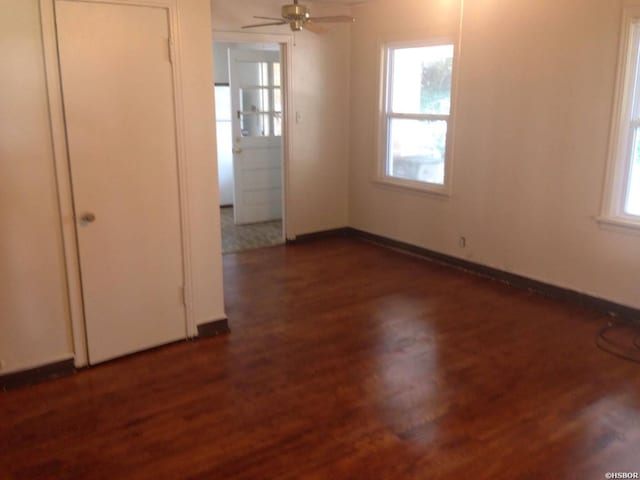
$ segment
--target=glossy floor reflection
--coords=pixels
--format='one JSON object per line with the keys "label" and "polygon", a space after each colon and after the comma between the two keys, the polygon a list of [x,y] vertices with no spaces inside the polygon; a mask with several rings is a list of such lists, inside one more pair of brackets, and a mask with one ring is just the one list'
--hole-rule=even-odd
{"label": "glossy floor reflection", "polygon": [[640,471],[640,367],[597,350],[593,340],[604,319],[594,312],[348,238],[338,238],[224,256],[227,312],[232,332],[229,336],[178,344],[111,363],[48,384],[0,395],[0,478],[399,479],[602,479],[608,471]]}

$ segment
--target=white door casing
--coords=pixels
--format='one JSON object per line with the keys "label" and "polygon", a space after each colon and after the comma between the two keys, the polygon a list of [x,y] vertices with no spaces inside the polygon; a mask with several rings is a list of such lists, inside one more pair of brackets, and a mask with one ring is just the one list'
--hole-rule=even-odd
{"label": "white door casing", "polygon": [[282,184],[282,157],[283,103],[282,83],[280,72],[280,55],[279,51],[237,49],[229,49],[229,64],[232,114],[234,193],[234,217],[236,224],[254,223],[282,218],[283,193]]}
{"label": "white door casing", "polygon": [[[186,337],[183,261],[173,79],[168,12],[166,8],[63,0],[55,0],[62,85],[68,140],[69,158],[76,216],[79,221],[77,232],[89,360],[94,363]],[[91,213],[96,219],[90,223],[81,221],[79,217]]]}

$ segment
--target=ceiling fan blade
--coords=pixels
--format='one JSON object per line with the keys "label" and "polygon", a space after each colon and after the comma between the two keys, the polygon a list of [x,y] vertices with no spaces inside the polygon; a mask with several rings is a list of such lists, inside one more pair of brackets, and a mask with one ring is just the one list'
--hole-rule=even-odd
{"label": "ceiling fan blade", "polygon": [[339,15],[337,16],[310,17],[310,21],[314,23],[338,23],[343,22],[354,23],[356,18],[346,15]]}
{"label": "ceiling fan blade", "polygon": [[282,18],[274,17],[258,16],[254,16],[253,18],[266,20],[279,21],[284,21],[284,19]]}
{"label": "ceiling fan blade", "polygon": [[311,21],[309,21],[304,24],[303,28],[317,34],[322,34],[328,32],[327,28],[321,25],[316,24]]}
{"label": "ceiling fan blade", "polygon": [[240,27],[243,29],[254,28],[258,27],[275,26],[285,25],[289,23],[285,21],[280,21],[278,22],[274,22],[258,24],[247,25]]}

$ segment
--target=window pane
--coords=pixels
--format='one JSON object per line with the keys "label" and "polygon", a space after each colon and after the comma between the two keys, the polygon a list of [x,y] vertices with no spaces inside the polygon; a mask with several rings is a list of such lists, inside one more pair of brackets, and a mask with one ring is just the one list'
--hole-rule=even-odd
{"label": "window pane", "polygon": [[282,110],[281,88],[275,88],[273,92],[274,94],[274,111],[277,112],[281,112]]}
{"label": "window pane", "polygon": [[243,137],[259,137],[270,136],[272,135],[270,122],[271,114],[240,114],[240,123],[241,133]]}
{"label": "window pane", "polygon": [[436,184],[444,185],[447,121],[414,120],[390,118],[390,137],[387,170],[387,175],[394,177]]}
{"label": "window pane", "polygon": [[393,71],[391,73],[392,97],[391,106],[394,113],[450,114],[450,105],[453,57],[454,48],[452,44],[426,47],[391,49]]}
{"label": "window pane", "polygon": [[237,74],[237,78],[241,85],[242,86],[248,87],[269,86],[268,63],[264,62],[246,62],[240,61],[235,64]]}
{"label": "window pane", "polygon": [[282,118],[281,114],[277,113],[273,115],[274,126],[274,130],[273,135],[277,137],[282,135]]}
{"label": "window pane", "polygon": [[635,132],[634,148],[632,157],[632,161],[630,169],[630,174],[625,209],[625,213],[632,215],[636,215],[640,216],[640,144],[639,131],[637,128]]}
{"label": "window pane", "polygon": [[273,80],[272,85],[276,86],[280,86],[281,79],[280,64],[281,63],[276,62],[274,63],[273,64]]}
{"label": "window pane", "polygon": [[269,91],[267,88],[240,88],[240,110],[243,112],[265,112],[270,110]]}
{"label": "window pane", "polygon": [[241,135],[244,137],[260,137],[273,136],[278,137],[282,135],[282,118],[281,113],[261,113],[257,114],[251,113],[240,114],[240,121]]}

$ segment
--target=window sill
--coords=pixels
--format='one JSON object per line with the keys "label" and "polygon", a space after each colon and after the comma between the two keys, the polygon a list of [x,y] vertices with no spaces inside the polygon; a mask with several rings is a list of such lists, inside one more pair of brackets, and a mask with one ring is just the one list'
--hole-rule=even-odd
{"label": "window sill", "polygon": [[617,231],[621,231],[629,233],[634,233],[640,235],[640,218],[637,220],[635,220],[623,217],[615,217],[601,216],[595,218],[602,228],[611,228]]}
{"label": "window sill", "polygon": [[390,187],[395,189],[412,191],[440,197],[450,197],[451,195],[450,189],[445,185],[430,184],[425,182],[421,182],[408,180],[398,179],[387,177],[380,177],[372,180],[372,182],[381,186]]}

